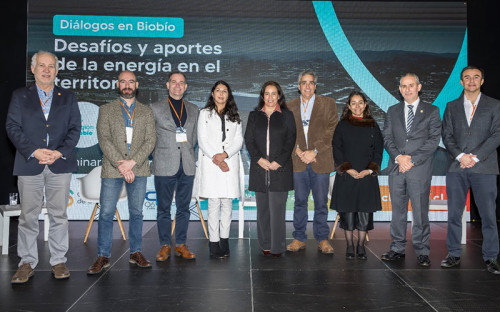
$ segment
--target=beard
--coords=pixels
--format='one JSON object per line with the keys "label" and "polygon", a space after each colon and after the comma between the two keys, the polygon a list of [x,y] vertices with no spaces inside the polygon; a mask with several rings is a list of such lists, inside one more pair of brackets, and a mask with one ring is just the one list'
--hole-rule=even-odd
{"label": "beard", "polygon": [[[130,88],[125,88],[120,90],[120,96],[124,98],[125,99],[129,99],[134,98],[137,92],[137,89],[134,89],[134,90]],[[126,93],[127,92],[129,93]]]}

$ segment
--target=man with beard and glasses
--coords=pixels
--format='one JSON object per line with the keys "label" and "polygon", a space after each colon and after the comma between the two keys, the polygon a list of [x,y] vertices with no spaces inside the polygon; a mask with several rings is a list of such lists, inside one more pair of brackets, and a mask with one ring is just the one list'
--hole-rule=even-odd
{"label": "man with beard and glasses", "polygon": [[100,198],[101,209],[98,224],[98,258],[88,270],[87,274],[100,274],[104,268],[109,267],[112,242],[113,220],[118,199],[124,182],[126,187],[128,197],[130,258],[129,262],[143,268],[151,268],[151,264],[141,253],[143,217],[142,211],[146,190],[147,177],[150,176],[149,157],[155,146],[156,141],[154,117],[151,108],[136,101],[136,95],[138,84],[135,74],[129,71],[124,71],[119,76],[117,84],[121,98],[100,107],[97,128],[99,144],[103,153]]}

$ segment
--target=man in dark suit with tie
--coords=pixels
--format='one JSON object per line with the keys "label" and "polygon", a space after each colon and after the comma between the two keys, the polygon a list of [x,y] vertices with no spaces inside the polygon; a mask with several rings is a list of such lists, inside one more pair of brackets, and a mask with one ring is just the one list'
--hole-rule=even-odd
{"label": "man in dark suit with tie", "polygon": [[417,263],[421,266],[430,266],[429,251],[430,226],[428,217],[430,188],[432,176],[433,159],[434,153],[440,141],[441,125],[439,110],[436,106],[420,101],[418,94],[422,87],[416,74],[408,73],[401,78],[399,89],[405,101],[389,107],[385,120],[383,134],[385,147],[390,157],[389,164],[387,170],[389,174],[389,186],[392,205],[392,217],[390,230],[392,241],[389,252],[382,255],[381,260],[390,261],[405,257],[408,202],[411,201],[413,221],[412,232],[412,243],[417,256]]}
{"label": "man in dark suit with tie", "polygon": [[447,241],[448,255],[441,263],[441,267],[448,268],[460,264],[461,249],[462,217],[466,201],[468,190],[472,189],[481,218],[483,239],[482,248],[482,255],[488,271],[494,274],[500,274],[497,258],[499,251],[499,246],[496,216],[497,176],[499,172],[497,156],[497,148],[500,143],[500,101],[491,98],[481,93],[480,88],[484,81],[484,71],[474,66],[467,66],[462,70],[460,82],[464,88],[463,96],[447,104],[443,118],[443,142],[449,154],[449,165],[446,178],[448,205],[448,222]]}
{"label": "man in dark suit with tie", "polygon": [[69,245],[67,211],[69,196],[71,173],[77,170],[77,162],[75,154],[75,148],[79,140],[81,128],[81,119],[77,101],[74,93],[54,85],[58,69],[57,57],[50,52],[40,51],[32,57],[31,69],[35,79],[35,85],[13,91],[6,122],[7,134],[16,148],[16,154],[13,174],[17,176],[21,203],[21,211],[18,228],[18,255],[21,259],[17,271],[10,281],[14,283],[25,283],[31,277],[38,262],[37,239],[39,228],[38,218],[41,211],[44,196],[50,221],[49,244],[51,269],[56,279],[64,279],[70,276],[65,257]]}

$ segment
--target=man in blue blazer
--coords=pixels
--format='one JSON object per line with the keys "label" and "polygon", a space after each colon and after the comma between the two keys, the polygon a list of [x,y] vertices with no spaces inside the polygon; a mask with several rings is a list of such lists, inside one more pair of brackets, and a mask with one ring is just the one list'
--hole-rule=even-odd
{"label": "man in blue blazer", "polygon": [[499,173],[497,154],[497,148],[500,144],[500,102],[481,93],[480,88],[484,81],[484,71],[474,66],[467,66],[462,70],[460,82],[464,88],[463,96],[447,104],[443,118],[443,142],[449,154],[449,165],[446,178],[448,205],[448,222],[447,241],[448,255],[441,263],[441,267],[447,268],[457,266],[460,262],[462,225],[461,221],[466,201],[468,190],[472,189],[481,219],[483,239],[482,248],[482,255],[488,271],[494,274],[500,274],[497,258],[499,251],[499,245],[496,218],[497,177]]}
{"label": "man in blue blazer", "polygon": [[77,101],[74,93],[54,85],[58,69],[57,57],[50,52],[40,51],[32,56],[31,69],[35,79],[35,85],[13,91],[6,122],[7,134],[16,148],[15,162],[13,174],[17,176],[21,203],[21,211],[18,228],[18,255],[21,259],[18,269],[10,282],[15,283],[25,283],[31,277],[38,262],[37,239],[39,228],[38,217],[40,213],[44,197],[50,221],[49,246],[52,271],[56,279],[64,279],[70,276],[65,257],[69,245],[67,211],[71,174],[78,169],[75,153],[75,148],[79,140],[81,128],[81,119]]}
{"label": "man in blue blazer", "polygon": [[389,164],[387,169],[389,176],[389,187],[392,205],[392,217],[390,229],[392,240],[390,251],[382,255],[381,259],[387,262],[405,257],[408,203],[411,200],[413,222],[412,233],[412,242],[417,258],[418,266],[430,266],[429,252],[430,227],[428,218],[430,189],[434,154],[439,144],[441,132],[441,121],[438,107],[420,101],[419,94],[422,86],[417,75],[409,73],[401,77],[399,89],[405,101],[389,108],[386,116],[383,133],[384,139],[384,145],[390,157]]}

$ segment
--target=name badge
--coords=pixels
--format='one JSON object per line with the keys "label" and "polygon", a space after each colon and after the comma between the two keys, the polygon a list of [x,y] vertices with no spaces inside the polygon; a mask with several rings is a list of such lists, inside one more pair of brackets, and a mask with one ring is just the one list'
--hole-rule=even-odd
{"label": "name badge", "polygon": [[126,138],[127,144],[131,144],[132,142],[133,131],[133,127],[126,127]]}
{"label": "name badge", "polygon": [[184,143],[188,142],[187,137],[187,132],[185,128],[181,127],[177,127],[176,132],[176,142],[179,143]]}

